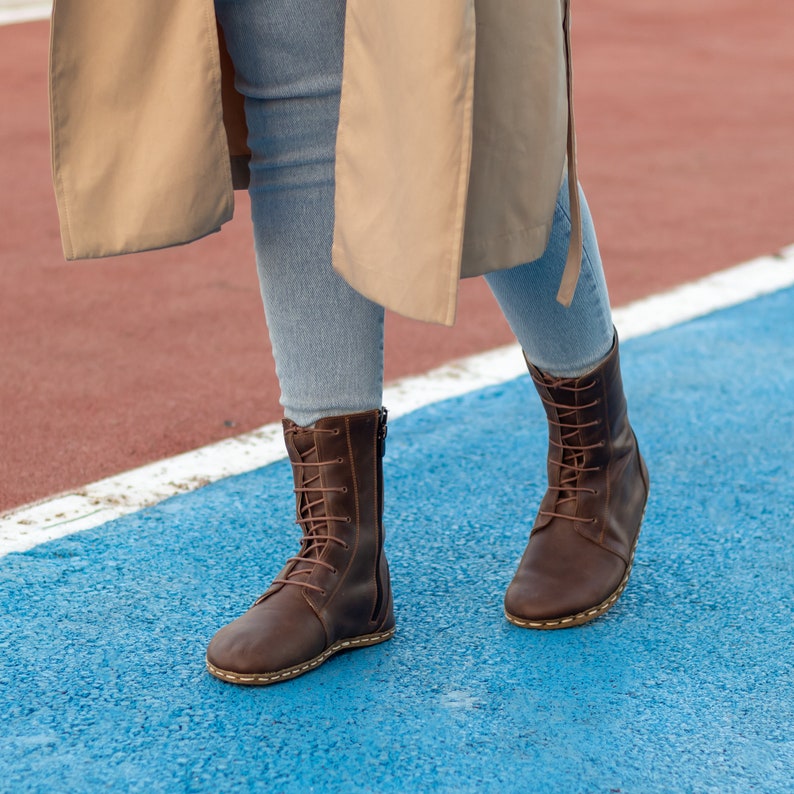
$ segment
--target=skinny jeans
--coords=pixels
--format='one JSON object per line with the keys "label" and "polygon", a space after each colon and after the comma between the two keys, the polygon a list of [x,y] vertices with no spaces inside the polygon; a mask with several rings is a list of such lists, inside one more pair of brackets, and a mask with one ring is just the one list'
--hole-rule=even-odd
{"label": "skinny jeans", "polygon": [[[345,0],[215,0],[216,10],[236,70],[236,89],[244,96],[251,154],[250,196],[258,274],[285,415],[304,427],[320,418],[379,408],[382,400],[384,309],[351,289],[332,268],[331,253],[334,217],[334,156],[340,98]],[[581,275],[572,304],[566,309],[555,300],[566,258],[571,227],[566,180],[558,196],[549,243],[541,259],[484,276],[528,360],[543,371],[560,377],[576,377],[594,368],[612,348],[613,330],[609,300],[591,215],[582,195],[584,249]]]}

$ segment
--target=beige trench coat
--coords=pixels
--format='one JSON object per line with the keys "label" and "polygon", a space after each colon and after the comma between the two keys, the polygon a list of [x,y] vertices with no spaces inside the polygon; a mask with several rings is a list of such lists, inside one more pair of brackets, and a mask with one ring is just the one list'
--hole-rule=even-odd
{"label": "beige trench coat", "polygon": [[[581,257],[572,112],[567,0],[348,0],[342,97],[337,144],[334,267],[358,291],[390,309],[421,320],[453,324],[459,279],[538,259],[547,243],[567,152],[575,232],[558,300],[571,302]],[[66,259],[100,257],[185,243],[217,230],[233,213],[233,186],[244,186],[247,154],[241,99],[233,89],[233,71],[215,21],[212,0],[56,0],[52,23],[50,90],[53,175]]]}

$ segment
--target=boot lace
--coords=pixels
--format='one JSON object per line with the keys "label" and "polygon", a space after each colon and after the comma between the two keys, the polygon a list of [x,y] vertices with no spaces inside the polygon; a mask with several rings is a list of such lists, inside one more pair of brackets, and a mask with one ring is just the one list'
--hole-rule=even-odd
{"label": "boot lace", "polygon": [[541,398],[544,404],[554,409],[559,421],[549,418],[549,424],[560,429],[560,442],[550,436],[550,444],[560,450],[560,465],[559,486],[548,485],[548,490],[556,492],[555,511],[540,510],[538,515],[580,522],[594,523],[598,520],[594,517],[586,519],[558,511],[562,505],[577,502],[579,493],[597,494],[596,489],[578,486],[579,474],[600,470],[601,466],[587,466],[587,452],[604,446],[604,440],[589,445],[582,444],[581,431],[601,424],[601,420],[597,418],[587,422],[577,422],[577,412],[593,408],[600,403],[600,398],[595,398],[590,402],[577,405],[577,394],[592,389],[596,382],[592,381],[583,385],[572,385],[578,382],[567,379],[548,378],[541,383],[549,390],[564,391],[574,394],[574,405],[560,403],[548,398],[541,393]]}
{"label": "boot lace", "polygon": [[[348,523],[353,519],[349,516],[324,515],[325,493],[347,493],[347,486],[330,487],[321,485],[321,467],[343,463],[342,457],[327,461],[319,461],[316,443],[303,452],[299,452],[301,460],[291,465],[303,471],[299,485],[293,489],[298,496],[298,516],[296,523],[301,526],[303,533],[300,552],[286,562],[297,564],[285,577],[275,579],[273,584],[296,585],[313,590],[325,595],[324,589],[307,581],[317,565],[336,573],[334,566],[320,558],[328,543],[335,543],[348,549],[348,544],[331,534],[329,528],[330,521]],[[313,429],[313,434],[338,434],[338,429]],[[285,432],[293,434],[299,432],[299,428],[290,428]]]}

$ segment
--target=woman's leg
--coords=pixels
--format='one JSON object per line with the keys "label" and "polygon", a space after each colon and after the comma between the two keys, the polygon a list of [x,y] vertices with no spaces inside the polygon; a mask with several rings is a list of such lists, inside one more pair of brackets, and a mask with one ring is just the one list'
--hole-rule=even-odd
{"label": "woman's leg", "polygon": [[565,264],[571,227],[567,181],[558,194],[552,231],[546,251],[539,260],[510,269],[489,273],[485,278],[529,361],[541,370],[551,375],[574,377],[593,369],[610,351],[613,341],[613,326],[608,294],[593,223],[584,195],[580,193],[582,210],[583,242],[582,271],[571,306],[567,308],[557,302],[556,297]]}
{"label": "woman's leg", "polygon": [[245,96],[252,159],[250,188],[258,270],[285,412],[284,437],[293,471],[298,523],[302,530],[300,550],[290,558],[264,595],[246,613],[216,633],[207,650],[207,670],[217,677],[238,684],[268,684],[289,679],[315,668],[338,650],[375,644],[389,639],[395,630],[388,567],[383,549],[381,461],[387,421],[381,409],[383,310],[348,287],[331,269],[335,136],[339,109],[344,15],[344,0],[217,0],[217,10],[237,73],[237,87]]}
{"label": "woman's leg", "polygon": [[617,601],[628,581],[648,493],[648,474],[629,423],[609,302],[592,222],[582,196],[584,247],[581,277],[570,309],[556,302],[556,294],[566,258],[570,229],[567,186],[559,194],[550,242],[541,260],[486,277],[528,358],[531,377],[544,405],[549,427],[548,486],[522,559],[505,596],[505,613],[511,622],[525,628],[552,629],[578,625],[600,616]]}
{"label": "woman's leg", "polygon": [[334,150],[339,109],[345,0],[217,0],[216,8],[235,67],[238,90],[245,96],[250,147],[252,151],[250,192],[259,277],[285,415],[303,427],[325,417],[381,407],[383,359],[383,309],[355,292],[333,271],[331,263],[334,187]]}

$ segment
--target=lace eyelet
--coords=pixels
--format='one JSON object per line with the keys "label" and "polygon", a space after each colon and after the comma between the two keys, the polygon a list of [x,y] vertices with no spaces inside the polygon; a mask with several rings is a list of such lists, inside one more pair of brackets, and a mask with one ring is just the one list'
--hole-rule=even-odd
{"label": "lace eyelet", "polygon": [[348,490],[347,486],[343,486],[341,489],[342,494],[343,493],[347,493],[348,491]]}
{"label": "lace eyelet", "polygon": [[349,524],[350,523],[352,522],[352,517],[348,516],[345,518],[345,522]]}
{"label": "lace eyelet", "polygon": [[334,428],[333,431],[333,435],[339,435],[340,431],[338,428]]}
{"label": "lace eyelet", "polygon": [[336,462],[340,464],[343,463],[344,463],[344,459],[342,457],[338,457],[336,460]]}

